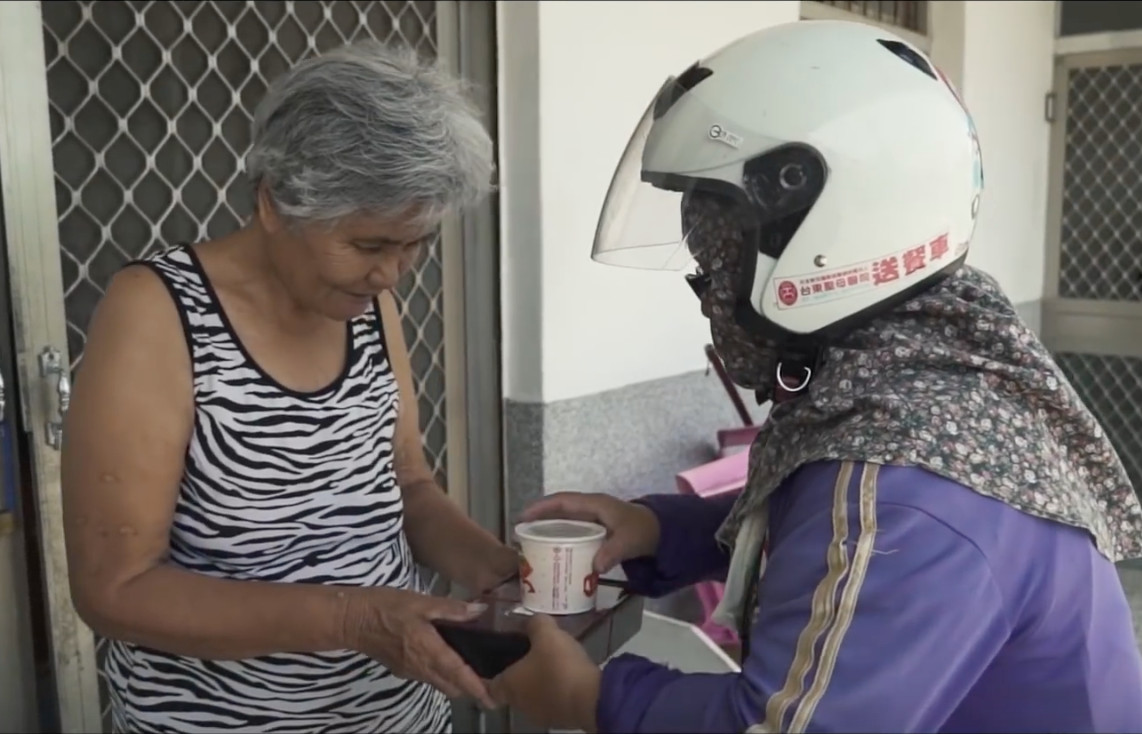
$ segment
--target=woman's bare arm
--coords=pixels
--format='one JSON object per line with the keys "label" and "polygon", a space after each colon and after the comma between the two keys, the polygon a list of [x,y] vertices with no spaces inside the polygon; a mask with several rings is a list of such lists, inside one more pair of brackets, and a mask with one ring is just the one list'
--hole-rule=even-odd
{"label": "woman's bare arm", "polygon": [[116,276],[91,321],[86,349],[65,424],[62,475],[65,529],[72,597],[80,616],[100,635],[199,658],[237,659],[284,651],[320,651],[347,648],[344,618],[349,591],[326,586],[221,580],[180,569],[167,563],[168,539],[194,413],[190,359],[177,312],[167,290],[154,273],[142,267],[129,267]]}
{"label": "woman's bare arm", "polygon": [[418,408],[410,362],[394,297],[388,292],[381,294],[380,304],[390,361],[398,384],[401,405],[396,429],[395,468],[403,496],[406,533],[415,559],[471,591],[482,591],[494,586],[515,572],[518,562],[517,554],[480,526],[449,498],[437,483],[425,455],[419,424]]}

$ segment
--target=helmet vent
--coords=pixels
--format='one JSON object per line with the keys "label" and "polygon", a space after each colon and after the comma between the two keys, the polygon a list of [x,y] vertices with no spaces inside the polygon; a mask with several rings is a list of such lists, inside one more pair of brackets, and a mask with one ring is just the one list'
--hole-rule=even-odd
{"label": "helmet vent", "polygon": [[934,80],[939,80],[931,66],[918,52],[906,44],[896,40],[880,39],[878,43],[902,60],[930,77]]}
{"label": "helmet vent", "polygon": [[713,74],[712,70],[702,66],[700,62],[696,62],[675,79],[669,80],[659,94],[654,104],[653,116],[656,120],[660,118],[683,96],[701,82]]}

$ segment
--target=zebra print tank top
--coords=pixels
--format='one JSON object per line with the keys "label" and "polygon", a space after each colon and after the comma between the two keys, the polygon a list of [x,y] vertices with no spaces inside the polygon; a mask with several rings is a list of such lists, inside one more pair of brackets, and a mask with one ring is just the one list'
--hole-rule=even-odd
{"label": "zebra print tank top", "polygon": [[[302,393],[281,386],[252,360],[235,334],[193,249],[182,245],[143,262],[161,277],[177,304],[192,359],[195,419],[170,535],[170,562],[195,572],[229,579],[421,588],[403,528],[403,505],[393,466],[393,446],[399,391],[388,361],[381,318],[377,307],[348,323],[349,341],[344,371],[333,383],[316,392]],[[347,650],[317,654],[280,654],[238,661],[210,661],[179,656],[111,640],[102,667],[108,683],[114,730],[136,732],[273,731],[450,732],[450,706],[443,694],[424,684],[398,679],[370,658]]]}

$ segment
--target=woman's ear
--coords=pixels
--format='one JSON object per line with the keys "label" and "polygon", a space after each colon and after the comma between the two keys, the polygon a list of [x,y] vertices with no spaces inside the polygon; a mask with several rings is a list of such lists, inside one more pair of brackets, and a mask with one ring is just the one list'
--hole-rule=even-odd
{"label": "woman's ear", "polygon": [[264,182],[260,182],[256,190],[255,215],[264,231],[269,234],[277,234],[283,227],[283,223],[270,194],[267,186]]}

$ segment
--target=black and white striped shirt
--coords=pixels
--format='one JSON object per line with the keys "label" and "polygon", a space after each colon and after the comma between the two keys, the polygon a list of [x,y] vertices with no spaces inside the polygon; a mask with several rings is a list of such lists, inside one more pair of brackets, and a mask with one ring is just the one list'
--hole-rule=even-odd
{"label": "black and white striped shirt", "polygon": [[[392,463],[399,390],[389,363],[378,307],[348,322],[349,339],[344,371],[334,382],[315,392],[299,392],[282,386],[255,363],[236,336],[193,249],[177,246],[145,262],[166,284],[177,305],[192,360],[195,419],[170,535],[170,562],[191,571],[227,579],[419,588],[417,573],[403,529],[403,504]],[[101,666],[109,684],[115,730],[136,732],[269,731],[450,732],[450,706],[444,695],[427,685],[398,679],[372,659],[348,650],[318,654],[279,654],[237,661],[210,661],[179,656],[113,641]]]}

